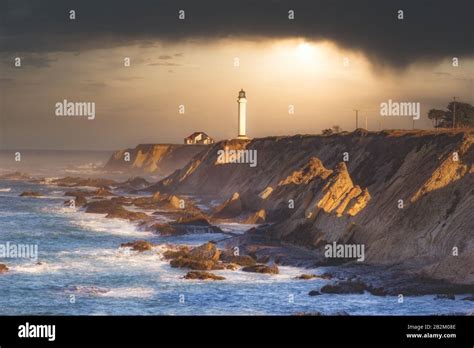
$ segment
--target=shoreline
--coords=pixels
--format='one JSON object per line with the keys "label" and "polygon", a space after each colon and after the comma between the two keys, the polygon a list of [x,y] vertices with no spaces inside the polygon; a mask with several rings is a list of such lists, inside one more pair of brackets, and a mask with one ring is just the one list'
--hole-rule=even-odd
{"label": "shoreline", "polygon": [[[317,251],[288,243],[272,241],[267,241],[265,233],[261,233],[269,226],[264,224],[241,233],[224,232],[220,227],[211,220],[207,225],[195,226],[185,222],[183,230],[176,235],[185,235],[197,228],[211,229],[217,228],[216,232],[228,236],[218,241],[224,243],[226,248],[239,247],[244,255],[250,255],[258,260],[264,260],[282,266],[288,266],[306,269],[321,267],[330,268],[336,283],[356,280],[365,284],[368,289],[379,289],[372,293],[378,296],[394,296],[402,294],[408,296],[437,295],[472,295],[474,291],[474,285],[466,285],[450,283],[430,278],[423,278],[415,274],[407,274],[405,269],[399,265],[393,265],[383,266],[350,262],[333,265],[323,260]],[[148,230],[153,224],[143,212],[140,207],[133,205],[133,210],[126,210],[132,213],[132,218],[126,214],[125,219],[141,230]],[[161,213],[175,219],[164,225],[177,223],[184,215],[175,209],[168,210],[164,209]],[[121,199],[125,201],[131,197],[117,195],[124,193],[111,190],[112,196],[100,197],[100,201],[107,197],[107,200],[116,199]],[[37,181],[25,180],[24,178],[19,181],[43,185]],[[109,218],[124,220],[123,216],[105,216]],[[233,221],[225,220],[225,223],[241,223],[238,221]],[[161,235],[154,226],[155,230],[150,232]],[[138,214],[141,218],[135,219],[133,214]],[[67,186],[55,185],[59,187],[67,188]],[[79,208],[84,212],[89,213],[83,208]]]}

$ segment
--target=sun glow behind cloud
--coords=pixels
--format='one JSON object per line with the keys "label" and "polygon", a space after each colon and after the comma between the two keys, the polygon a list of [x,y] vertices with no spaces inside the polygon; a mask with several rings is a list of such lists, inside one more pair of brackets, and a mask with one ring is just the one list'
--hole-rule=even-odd
{"label": "sun glow behind cloud", "polygon": [[[139,142],[180,142],[183,137],[197,130],[205,131],[217,139],[234,137],[236,122],[236,93],[243,87],[248,93],[248,132],[251,137],[303,133],[319,133],[322,129],[337,124],[347,131],[354,127],[353,108],[363,109],[362,117],[368,116],[368,127],[377,131],[380,118],[377,114],[378,104],[387,98],[422,102],[422,107],[444,107],[447,99],[454,94],[467,101],[473,90],[465,82],[448,75],[434,75],[435,71],[449,71],[449,61],[443,62],[439,66],[417,65],[406,71],[376,71],[367,58],[361,53],[342,49],[332,42],[324,41],[317,42],[296,38],[264,41],[224,39],[213,42],[182,42],[175,44],[134,45],[110,49],[91,50],[78,55],[63,53],[50,56],[54,60],[48,68],[29,69],[26,75],[5,71],[5,78],[12,78],[14,82],[5,88],[5,112],[8,131],[4,146],[14,146],[18,143],[31,148],[105,148],[112,149],[134,146]],[[52,111],[55,102],[73,96],[78,100],[93,101],[97,103],[97,119],[93,122],[58,122]],[[384,119],[380,127],[386,128],[408,127],[412,125]],[[466,76],[470,66],[466,63],[456,70],[456,76]],[[123,57],[132,57],[132,66],[123,68]],[[182,115],[177,113],[179,104],[186,105],[186,113]],[[290,115],[287,108],[291,104],[295,106],[295,113]],[[36,116],[29,119],[30,128],[24,126],[29,114]],[[234,67],[235,57],[239,59],[240,66]],[[420,122],[420,127],[431,125]],[[65,143],[64,134],[69,137]]]}

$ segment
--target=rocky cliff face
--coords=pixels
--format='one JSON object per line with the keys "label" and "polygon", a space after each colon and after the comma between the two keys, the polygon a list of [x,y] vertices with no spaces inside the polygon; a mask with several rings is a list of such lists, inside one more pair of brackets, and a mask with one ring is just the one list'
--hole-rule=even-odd
{"label": "rocky cliff face", "polygon": [[112,171],[122,171],[135,174],[153,174],[163,176],[169,175],[177,169],[181,168],[187,164],[193,157],[208,147],[207,146],[199,145],[160,144],[141,144],[135,148],[122,150],[115,152],[106,164],[105,169]]}
{"label": "rocky cliff face", "polygon": [[[474,284],[474,220],[472,216],[474,209],[474,134],[466,132],[388,131],[373,133],[359,131],[331,136],[309,136],[275,137],[241,141],[236,140],[220,142],[202,152],[181,169],[153,186],[153,190],[178,194],[208,195],[222,198],[225,202],[215,210],[215,218],[241,218],[251,222],[272,222],[266,233],[271,239],[318,249],[331,242],[365,245],[365,262],[374,264],[401,265],[424,276],[447,280],[455,283]],[[218,150],[257,150],[258,165],[253,167],[245,163],[218,163]]]}

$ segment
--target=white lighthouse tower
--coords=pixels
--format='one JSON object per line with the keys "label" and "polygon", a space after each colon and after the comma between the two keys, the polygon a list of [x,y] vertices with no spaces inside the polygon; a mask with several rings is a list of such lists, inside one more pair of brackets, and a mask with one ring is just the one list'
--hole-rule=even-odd
{"label": "white lighthouse tower", "polygon": [[246,135],[246,105],[247,101],[245,92],[242,88],[239,93],[237,103],[238,101],[238,139],[248,139]]}

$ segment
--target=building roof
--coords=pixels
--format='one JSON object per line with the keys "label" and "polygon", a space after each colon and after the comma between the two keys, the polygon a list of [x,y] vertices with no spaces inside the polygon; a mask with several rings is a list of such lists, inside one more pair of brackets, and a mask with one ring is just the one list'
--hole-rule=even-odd
{"label": "building roof", "polygon": [[185,138],[187,139],[191,139],[196,137],[201,134],[205,136],[206,138],[210,138],[206,133],[199,131],[200,132],[195,132],[190,135],[187,137]]}

